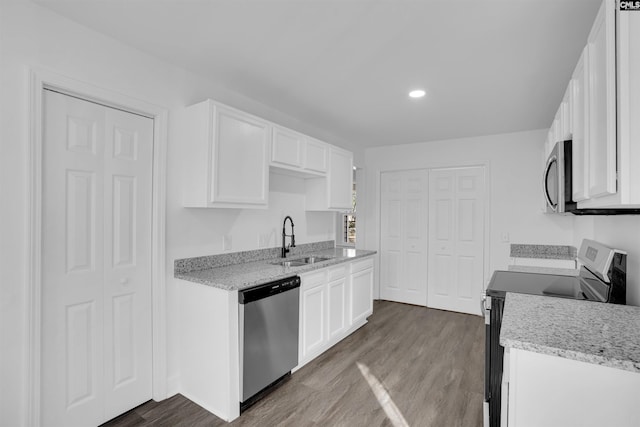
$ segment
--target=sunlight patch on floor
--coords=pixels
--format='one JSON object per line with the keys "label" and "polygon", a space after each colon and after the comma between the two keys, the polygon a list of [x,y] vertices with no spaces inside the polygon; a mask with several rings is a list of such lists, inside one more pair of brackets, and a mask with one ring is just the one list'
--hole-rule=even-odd
{"label": "sunlight patch on floor", "polygon": [[396,405],[393,401],[387,390],[381,382],[372,374],[367,366],[357,361],[356,363],[361,373],[368,383],[376,398],[394,427],[409,427],[409,425]]}

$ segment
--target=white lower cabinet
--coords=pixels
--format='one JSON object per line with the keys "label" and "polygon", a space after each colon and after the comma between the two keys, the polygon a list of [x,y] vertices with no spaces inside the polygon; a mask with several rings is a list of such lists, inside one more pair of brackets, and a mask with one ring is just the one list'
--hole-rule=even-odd
{"label": "white lower cabinet", "polygon": [[348,265],[344,264],[328,269],[327,276],[328,276],[327,291],[328,305],[327,309],[328,313],[327,319],[328,325],[328,341],[333,342],[338,341],[343,335],[350,325],[347,314],[347,286],[348,282],[347,271]]}
{"label": "white lower cabinet", "polygon": [[364,320],[373,312],[373,258],[367,258],[361,261],[352,262],[351,271],[350,306],[350,323],[355,324]]}
{"label": "white lower cabinet", "polygon": [[299,363],[297,368],[301,367],[319,355],[366,323],[366,319],[373,312],[373,257],[363,259],[307,273],[301,274],[300,311]]}
{"label": "white lower cabinet", "polygon": [[512,427],[543,426],[581,427],[610,426],[624,427],[637,426],[640,419],[640,405],[637,391],[640,390],[640,373],[634,372],[518,349],[510,348],[505,352],[504,365],[502,412],[502,424]]}
{"label": "white lower cabinet", "polygon": [[299,359],[306,360],[311,358],[323,351],[327,339],[326,324],[326,271],[320,271],[301,275],[302,282],[300,296],[300,320]]}

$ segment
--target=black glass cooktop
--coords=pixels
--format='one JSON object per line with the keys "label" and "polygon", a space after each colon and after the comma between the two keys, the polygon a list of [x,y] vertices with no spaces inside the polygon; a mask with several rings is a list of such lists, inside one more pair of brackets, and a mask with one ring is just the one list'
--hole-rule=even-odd
{"label": "black glass cooktop", "polygon": [[495,271],[489,284],[487,290],[487,295],[497,297],[504,297],[506,292],[558,297],[585,300],[597,299],[585,286],[582,279],[578,276],[570,276],[534,273],[507,271]]}

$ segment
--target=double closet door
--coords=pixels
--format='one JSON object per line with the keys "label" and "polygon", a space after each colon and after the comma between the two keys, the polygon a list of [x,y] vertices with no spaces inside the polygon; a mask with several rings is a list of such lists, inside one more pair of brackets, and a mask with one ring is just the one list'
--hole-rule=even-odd
{"label": "double closet door", "polygon": [[152,391],[151,314],[151,212],[153,120],[47,90],[44,94],[42,236],[42,274],[41,421],[44,426],[98,425],[150,399]]}
{"label": "double closet door", "polygon": [[480,298],[484,277],[484,218],[485,188],[483,167],[462,167],[458,168],[428,169],[381,173],[380,270],[380,298],[388,300],[454,311],[479,314]]}

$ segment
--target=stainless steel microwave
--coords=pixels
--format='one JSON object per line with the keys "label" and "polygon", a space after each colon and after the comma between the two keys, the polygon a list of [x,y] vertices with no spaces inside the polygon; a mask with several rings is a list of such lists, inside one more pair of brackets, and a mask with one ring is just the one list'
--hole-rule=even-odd
{"label": "stainless steel microwave", "polygon": [[576,215],[628,215],[632,214],[636,215],[640,214],[640,208],[587,208],[578,209],[577,203],[572,200],[572,140],[558,141],[550,154],[545,165],[543,177],[543,192],[546,204],[546,213],[559,213],[563,214],[570,213]]}
{"label": "stainless steel microwave", "polygon": [[576,203],[572,201],[572,140],[558,141],[547,159],[543,176],[543,192],[546,203],[546,211],[549,213],[568,213],[576,209]]}

